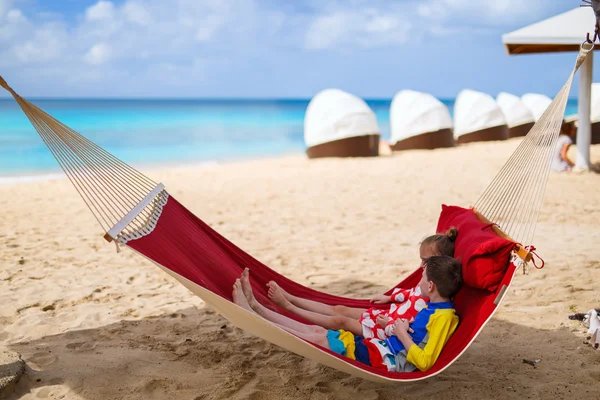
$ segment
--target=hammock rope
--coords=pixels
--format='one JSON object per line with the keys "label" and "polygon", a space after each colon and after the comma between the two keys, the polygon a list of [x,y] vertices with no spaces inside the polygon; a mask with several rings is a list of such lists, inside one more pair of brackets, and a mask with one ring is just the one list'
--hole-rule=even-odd
{"label": "hammock rope", "polygon": [[[50,151],[102,228],[106,232],[115,226],[151,192],[157,187],[157,183],[83,136],[54,118],[20,96],[0,77],[0,85],[11,93]],[[158,196],[137,215],[126,228],[126,235],[144,228],[152,217],[155,206],[162,197]]]}
{"label": "hammock rope", "polygon": [[557,143],[563,121],[569,94],[575,74],[585,60],[589,52],[593,49],[593,45],[583,44],[576,60],[575,66],[567,81],[549,106],[522,141],[518,147],[481,196],[474,204],[474,208],[488,220],[497,224],[503,233],[520,243],[528,244],[532,242],[538,217],[542,204],[551,167],[553,152]]}

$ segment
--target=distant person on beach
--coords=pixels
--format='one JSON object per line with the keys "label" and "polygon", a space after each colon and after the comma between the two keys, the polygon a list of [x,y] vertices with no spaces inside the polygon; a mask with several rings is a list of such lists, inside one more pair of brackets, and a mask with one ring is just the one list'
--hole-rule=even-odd
{"label": "distant person on beach", "polygon": [[576,134],[576,126],[572,123],[563,123],[559,137],[554,150],[551,169],[558,172],[570,172],[575,165],[569,158],[567,154],[570,147],[573,143],[573,139]]}
{"label": "distant person on beach", "polygon": [[258,302],[253,293],[249,280],[249,271],[247,267],[233,286],[232,298],[235,304],[266,319],[296,336],[354,360],[377,369],[398,372],[427,371],[433,366],[445,345],[458,326],[459,319],[456,314],[452,300],[462,286],[462,264],[451,256],[431,256],[424,260],[422,265],[423,271],[419,284],[420,292],[430,300],[428,305],[416,314],[413,322],[400,318],[393,323],[392,336],[384,340],[375,338],[367,339],[344,330],[331,330],[320,326],[301,323],[269,309]]}
{"label": "distant person on beach", "polygon": [[[383,340],[391,336],[395,321],[399,319],[412,320],[418,312],[425,308],[429,299],[421,293],[419,284],[412,288],[405,289],[395,288],[390,295],[379,294],[374,296],[370,301],[375,304],[384,304],[391,303],[390,307],[385,308],[375,307],[367,309],[361,308],[353,308],[340,305],[330,305],[292,295],[283,290],[276,282],[272,281],[267,284],[269,298],[279,306],[315,324],[334,331],[343,330],[368,338],[377,338]],[[421,267],[426,259],[430,257],[443,255],[453,257],[455,241],[458,231],[454,228],[450,228],[446,233],[429,236],[422,241],[420,248]]]}

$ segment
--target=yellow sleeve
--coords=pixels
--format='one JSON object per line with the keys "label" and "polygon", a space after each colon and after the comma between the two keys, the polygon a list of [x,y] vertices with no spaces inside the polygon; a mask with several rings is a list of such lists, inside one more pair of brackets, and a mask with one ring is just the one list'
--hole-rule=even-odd
{"label": "yellow sleeve", "polygon": [[409,348],[407,356],[407,361],[414,365],[421,371],[428,371],[434,364],[451,335],[454,333],[458,324],[458,317],[454,314],[454,310],[438,310],[431,318],[426,328],[429,336],[427,343],[423,349],[414,344]]}

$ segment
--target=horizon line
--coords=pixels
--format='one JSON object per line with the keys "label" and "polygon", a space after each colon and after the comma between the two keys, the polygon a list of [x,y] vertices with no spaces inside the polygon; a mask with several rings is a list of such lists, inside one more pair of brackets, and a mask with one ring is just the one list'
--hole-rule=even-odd
{"label": "horizon line", "polygon": [[[156,101],[163,101],[167,100],[172,101],[259,101],[310,101],[313,97],[83,97],[52,97],[42,96],[40,97],[26,97],[30,100],[94,100],[127,101],[135,100]],[[363,100],[368,101],[391,101],[393,97],[359,97]],[[459,96],[451,97],[441,97],[433,96],[440,100],[454,100]],[[0,96],[0,101],[5,100],[14,100],[12,96]],[[569,97],[568,100],[578,100],[577,96],[573,97]]]}

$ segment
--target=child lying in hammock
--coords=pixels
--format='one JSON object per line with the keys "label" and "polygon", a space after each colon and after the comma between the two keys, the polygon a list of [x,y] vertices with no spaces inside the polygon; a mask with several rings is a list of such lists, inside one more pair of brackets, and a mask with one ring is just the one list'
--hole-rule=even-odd
{"label": "child lying in hammock", "polygon": [[446,343],[457,327],[458,321],[451,298],[458,292],[462,284],[461,265],[459,261],[449,256],[433,256],[423,260],[423,273],[419,286],[422,294],[430,299],[429,304],[416,315],[414,322],[410,323],[406,320],[395,320],[392,331],[394,335],[386,340],[366,339],[343,330],[336,331],[313,325],[307,325],[289,318],[266,308],[255,299],[249,281],[249,272],[246,268],[240,278],[234,283],[232,296],[235,304],[259,315],[295,335],[306,340],[367,365],[397,372],[427,371],[433,366]]}
{"label": "child lying in hammock", "polygon": [[[370,301],[376,304],[392,303],[389,309],[373,308],[368,309],[354,308],[338,305],[333,306],[294,296],[286,292],[275,282],[268,282],[268,297],[279,306],[320,326],[333,330],[344,330],[366,338],[377,338],[383,340],[391,336],[395,321],[399,319],[404,319],[411,321],[426,306],[428,298],[422,295],[419,285],[410,289],[394,289],[391,296],[383,295],[375,295]],[[456,229],[452,228],[444,234],[432,235],[423,240],[420,246],[420,254],[421,262],[432,256],[443,255],[453,257],[455,240],[458,233]]]}

